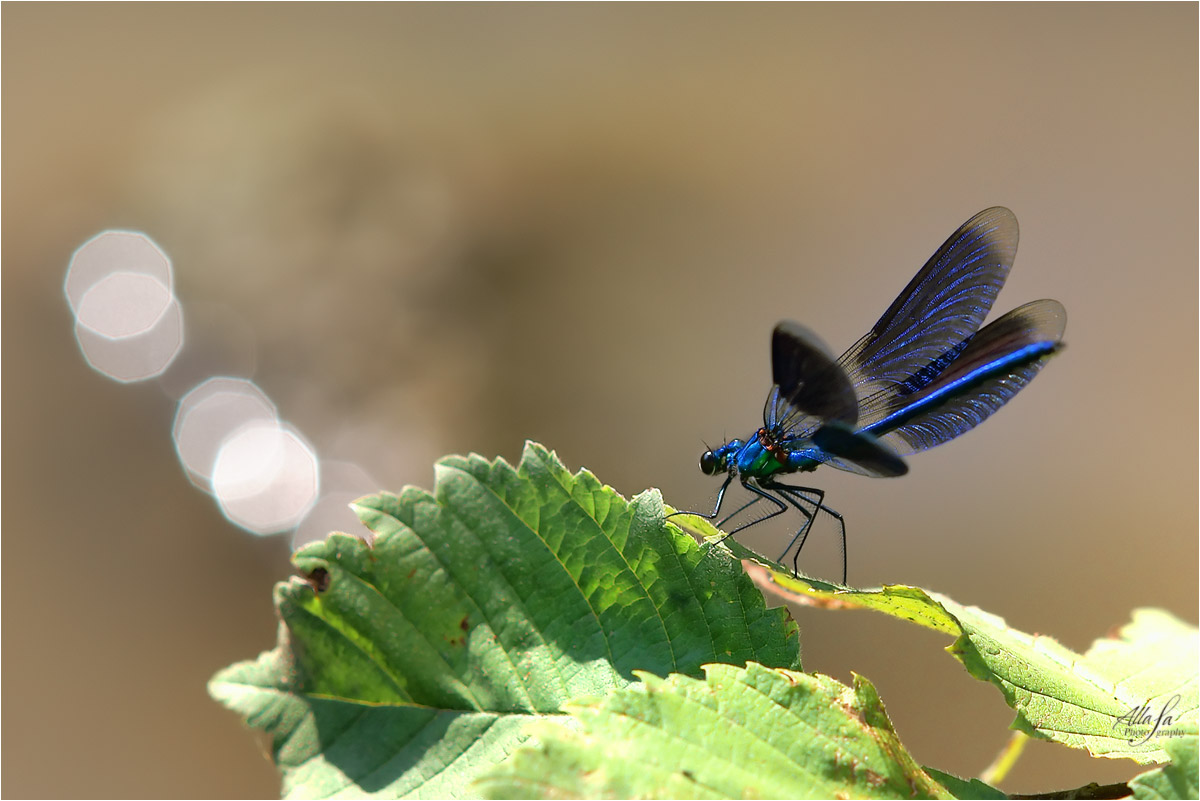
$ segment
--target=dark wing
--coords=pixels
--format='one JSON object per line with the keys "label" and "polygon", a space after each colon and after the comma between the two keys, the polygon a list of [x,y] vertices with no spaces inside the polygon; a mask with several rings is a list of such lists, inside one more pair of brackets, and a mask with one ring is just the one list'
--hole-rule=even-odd
{"label": "dark wing", "polygon": [[775,326],[772,337],[772,362],[774,386],[764,410],[764,423],[770,428],[778,427],[785,432],[795,422],[809,416],[825,421],[838,421],[853,426],[858,418],[858,401],[852,384],[825,344],[810,330],[796,322],[784,321]]}
{"label": "dark wing", "polygon": [[840,423],[834,422],[819,427],[812,434],[812,443],[822,451],[822,460],[842,469],[875,477],[897,477],[908,473],[908,467],[901,457],[871,434],[855,430]]}
{"label": "dark wing", "polygon": [[1066,310],[1057,301],[1045,299],[1026,304],[1002,316],[971,337],[959,355],[929,383],[910,395],[891,397],[879,419],[863,428],[902,455],[918,452],[953,439],[976,426],[1002,406],[1031,381],[1054,353],[1060,350],[1066,322]]}
{"label": "dark wing", "polygon": [[866,427],[886,416],[896,396],[910,396],[931,383],[964,349],[969,338],[978,330],[1006,279],[1016,253],[1019,229],[1014,214],[1004,207],[994,207],[978,213],[959,228],[926,263],[868,333],[838,360],[855,388],[859,400],[858,425]]}

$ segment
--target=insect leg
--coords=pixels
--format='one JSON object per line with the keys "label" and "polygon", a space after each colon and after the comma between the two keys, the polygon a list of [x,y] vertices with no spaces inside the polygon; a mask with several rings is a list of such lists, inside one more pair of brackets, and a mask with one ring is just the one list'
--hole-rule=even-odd
{"label": "insect leg", "polygon": [[734,477],[734,473],[730,472],[727,476],[720,488],[718,492],[716,504],[711,514],[705,514],[696,512],[682,511],[673,512],[665,517],[669,518],[678,515],[684,515],[700,517],[705,519],[712,520],[718,517],[726,491],[730,485]]}
{"label": "insect leg", "polygon": [[[823,509],[836,520],[839,526],[840,546],[843,565],[842,585],[846,584],[848,564],[844,518],[840,513],[823,504],[825,491],[817,488],[793,486],[772,481],[766,488],[777,492],[807,518],[805,523],[792,539],[780,557],[780,561],[784,558],[789,550],[798,542],[793,559],[793,570],[798,576],[798,558],[817,513]],[[801,500],[814,506],[811,514],[799,504]],[[816,499],[808,497],[808,494],[814,495]]]}
{"label": "insect leg", "polygon": [[788,507],[784,502],[766,492],[743,478],[741,483],[744,488],[758,496],[755,500],[742,507],[743,509],[756,502],[760,499],[764,499],[777,506],[775,510],[764,516],[747,522],[740,525],[724,535],[716,544],[720,544],[733,535],[751,526],[787,512]]}
{"label": "insect leg", "polygon": [[761,500],[760,496],[755,496],[736,510],[723,518],[722,520],[715,524],[717,528],[720,528],[736,516]]}

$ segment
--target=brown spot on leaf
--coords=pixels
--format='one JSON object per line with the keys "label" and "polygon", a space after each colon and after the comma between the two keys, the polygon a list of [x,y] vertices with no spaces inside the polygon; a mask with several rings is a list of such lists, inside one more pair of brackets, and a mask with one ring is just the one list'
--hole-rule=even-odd
{"label": "brown spot on leaf", "polygon": [[330,587],[331,579],[329,572],[324,568],[318,567],[302,575],[313,589],[314,593],[319,594],[324,592]]}

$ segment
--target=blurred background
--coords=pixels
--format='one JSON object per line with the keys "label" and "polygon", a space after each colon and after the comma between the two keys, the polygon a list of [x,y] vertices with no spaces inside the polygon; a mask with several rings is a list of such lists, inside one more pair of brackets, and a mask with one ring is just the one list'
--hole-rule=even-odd
{"label": "blurred background", "polygon": [[[654,486],[677,508],[709,510],[718,484],[695,467],[702,448],[754,430],[769,383],[768,335],[779,318],[803,320],[839,352],[864,333],[940,243],[975,211],[996,204],[1012,207],[1022,224],[1021,250],[995,313],[1046,296],[1068,308],[1067,350],[1003,411],[966,437],[913,458],[903,480],[870,480],[829,470],[811,477],[848,521],[851,584],[921,584],[1081,650],[1149,604],[1197,620],[1197,7],[1193,4],[509,5],[5,4],[3,11],[3,258],[4,794],[11,796],[274,796],[279,785],[265,745],[205,694],[215,670],[274,646],[271,585],[288,574],[293,535],[254,536],[206,492],[217,480],[180,465],[178,402],[211,374],[250,379],[262,405],[288,424],[294,451],[319,456],[328,517],[306,526],[355,528],[336,515],[349,497],[409,483],[430,487],[437,456],[472,451],[515,461],[530,437],[629,496]],[[976,776],[1005,744],[1012,715],[998,694],[941,651],[948,638],[870,613],[797,610],[806,667],[849,682],[852,670],[875,681],[903,740],[923,764]],[[103,364],[63,293],[74,251],[105,229],[144,232],[143,255],[169,257],[170,281],[148,283],[182,350],[142,382]],[[1033,742],[1004,789],[1038,792],[1130,778],[1139,768]],[[832,526],[811,537],[801,566],[831,579],[841,570]],[[744,542],[774,556],[798,522],[747,531]]]}

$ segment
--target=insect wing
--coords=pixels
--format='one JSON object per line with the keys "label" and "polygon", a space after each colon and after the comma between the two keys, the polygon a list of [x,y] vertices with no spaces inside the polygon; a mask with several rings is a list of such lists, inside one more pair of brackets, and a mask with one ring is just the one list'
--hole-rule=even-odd
{"label": "insect wing", "polygon": [[954,438],[976,426],[1005,404],[1039,372],[1053,354],[1060,350],[1066,323],[1066,310],[1057,301],[1045,299],[1025,304],[995,320],[971,338],[959,356],[929,384],[911,396],[892,398],[888,415],[863,430],[878,437],[902,456],[930,448]]}
{"label": "insect wing", "polygon": [[871,435],[835,422],[824,425],[814,431],[812,435],[813,444],[822,451],[823,456],[822,461],[844,470],[874,477],[897,477],[908,473],[908,468],[904,460],[889,447]]}
{"label": "insect wing", "polygon": [[838,359],[860,398],[858,423],[865,427],[887,416],[895,395],[911,395],[931,383],[961,353],[970,337],[979,329],[1007,277],[1016,253],[1019,233],[1016,217],[1005,207],[993,207],[978,213],[960,227],[926,263],[867,334]]}
{"label": "insect wing", "polygon": [[852,425],[856,423],[858,415],[858,401],[853,385],[826,345],[809,329],[795,322],[783,321],[775,327],[772,337],[772,362],[774,386],[764,412],[764,421],[768,427],[787,431],[808,415],[822,421],[837,421]]}

